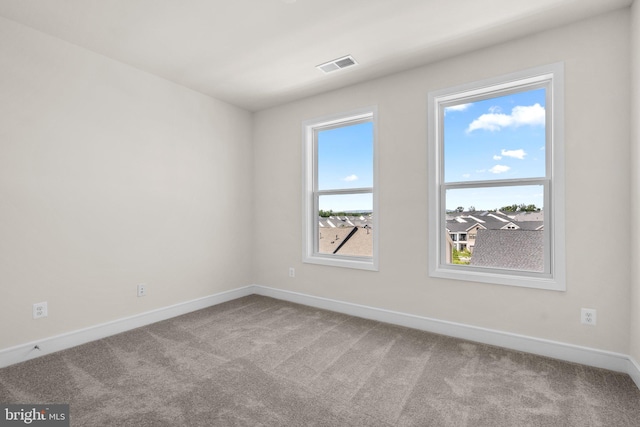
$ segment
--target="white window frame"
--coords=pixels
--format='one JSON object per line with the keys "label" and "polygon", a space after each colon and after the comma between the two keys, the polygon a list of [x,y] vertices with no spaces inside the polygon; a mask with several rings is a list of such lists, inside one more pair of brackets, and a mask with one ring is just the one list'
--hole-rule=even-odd
{"label": "white window frame", "polygon": [[[433,277],[505,285],[561,291],[566,291],[565,264],[564,203],[564,63],[555,63],[485,80],[430,92],[428,96],[428,133],[430,178],[429,189],[429,275]],[[546,90],[546,122],[545,126],[546,136],[545,150],[546,160],[546,177],[536,178],[501,180],[461,182],[445,183],[443,139],[444,125],[444,109],[448,106],[481,100],[523,91],[544,86]],[[493,187],[528,184],[544,186],[544,210],[545,272],[533,272],[450,264],[446,263],[446,223],[445,198],[447,189]]]}
{"label": "white window frame", "polygon": [[[377,107],[367,107],[339,114],[335,114],[305,121],[302,126],[303,140],[303,235],[303,262],[333,266],[378,271],[378,238],[379,234],[378,187],[378,168],[377,155],[378,151],[377,136]],[[317,151],[317,131],[360,123],[369,121],[373,123],[373,187],[348,189],[318,190]],[[319,197],[323,195],[350,194],[365,194],[372,193],[373,205],[372,232],[373,245],[371,257],[354,256],[320,253],[318,249],[318,227]]]}

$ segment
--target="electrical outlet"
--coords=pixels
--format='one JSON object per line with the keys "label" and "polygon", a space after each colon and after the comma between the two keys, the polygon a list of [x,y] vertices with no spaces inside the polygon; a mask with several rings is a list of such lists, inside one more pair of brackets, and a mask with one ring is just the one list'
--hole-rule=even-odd
{"label": "electrical outlet", "polygon": [[581,311],[581,322],[582,324],[586,324],[591,326],[595,326],[596,324],[597,317],[596,316],[596,311],[597,310],[593,309],[582,308]]}
{"label": "electrical outlet", "polygon": [[289,277],[293,278],[294,276],[295,278],[295,268],[291,267],[289,269]]}
{"label": "electrical outlet", "polygon": [[48,309],[47,302],[43,302],[39,303],[33,304],[33,318],[36,319],[49,316],[48,315]]}
{"label": "electrical outlet", "polygon": [[146,296],[146,283],[142,283],[137,285],[137,296],[140,297]]}

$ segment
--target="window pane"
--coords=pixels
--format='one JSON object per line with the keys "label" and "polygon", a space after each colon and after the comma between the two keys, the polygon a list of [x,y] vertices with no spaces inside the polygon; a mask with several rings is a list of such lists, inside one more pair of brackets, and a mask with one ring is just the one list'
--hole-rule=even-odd
{"label": "window pane", "polygon": [[445,205],[447,213],[457,211],[494,211],[499,210],[510,214],[513,212],[529,212],[538,210],[542,211],[544,203],[544,187],[541,185],[515,185],[511,186],[481,187],[477,188],[447,189]]}
{"label": "window pane", "polygon": [[543,208],[544,188],[541,184],[540,185],[514,186],[453,189],[446,190],[446,232],[446,262],[450,264],[469,265],[473,266],[539,272],[544,272],[544,212]]}
{"label": "window pane", "polygon": [[541,88],[487,99],[475,102],[445,107],[443,136],[444,142],[444,182],[450,182],[493,180],[501,179],[537,178],[546,176],[545,159],[546,140],[545,123],[545,89]]}
{"label": "window pane", "polygon": [[366,122],[353,125],[344,126],[318,132],[318,190],[335,189],[360,188],[373,187],[373,122]]}
{"label": "window pane", "polygon": [[364,256],[369,257],[373,256],[373,214],[372,210],[373,200],[372,194],[335,195],[320,196],[318,220],[318,253],[352,256]]}

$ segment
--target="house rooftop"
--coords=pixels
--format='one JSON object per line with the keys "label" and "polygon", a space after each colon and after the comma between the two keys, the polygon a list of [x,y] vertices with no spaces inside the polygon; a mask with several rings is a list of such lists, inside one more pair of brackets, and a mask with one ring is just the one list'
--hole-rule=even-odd
{"label": "house rooftop", "polygon": [[470,265],[476,266],[544,272],[544,240],[542,231],[520,230],[478,230],[473,254]]}

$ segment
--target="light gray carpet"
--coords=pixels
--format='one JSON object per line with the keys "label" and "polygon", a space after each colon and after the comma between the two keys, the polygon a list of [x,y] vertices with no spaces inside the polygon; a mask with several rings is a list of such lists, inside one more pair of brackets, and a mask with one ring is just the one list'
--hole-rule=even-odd
{"label": "light gray carpet", "polygon": [[0,369],[0,403],[70,403],[72,426],[425,426],[640,426],[640,393],[629,376],[347,316],[258,296],[250,296],[16,365]]}

